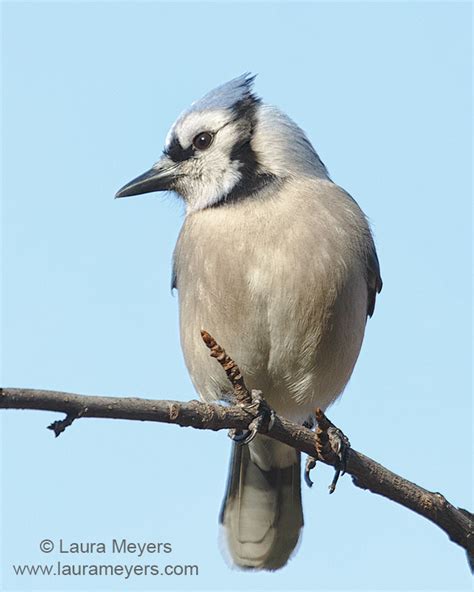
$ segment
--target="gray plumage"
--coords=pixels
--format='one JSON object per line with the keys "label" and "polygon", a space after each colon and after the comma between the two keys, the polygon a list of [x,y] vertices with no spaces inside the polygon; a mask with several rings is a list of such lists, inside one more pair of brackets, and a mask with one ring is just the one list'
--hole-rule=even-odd
{"label": "gray plumage", "polygon": [[[229,385],[224,372],[209,356],[200,336],[200,329],[209,331],[238,363],[250,388],[260,389],[276,412],[300,424],[312,416],[316,407],[327,408],[343,391],[353,370],[362,343],[367,317],[373,314],[376,294],[382,286],[376,252],[367,220],[356,202],[329,178],[327,170],[302,130],[278,109],[263,104],[252,92],[252,78],[244,75],[211,92],[180,116],[169,132],[163,157],[152,169],[120,190],[118,197],[162,189],[173,189],[185,199],[187,212],[174,254],[173,278],[179,294],[181,342],[187,367],[197,392],[207,402],[229,397]],[[243,568],[276,569],[284,565],[296,546],[303,523],[300,486],[300,457],[293,449],[259,435],[248,447],[234,446],[227,489],[221,516],[230,554],[235,564]]]}

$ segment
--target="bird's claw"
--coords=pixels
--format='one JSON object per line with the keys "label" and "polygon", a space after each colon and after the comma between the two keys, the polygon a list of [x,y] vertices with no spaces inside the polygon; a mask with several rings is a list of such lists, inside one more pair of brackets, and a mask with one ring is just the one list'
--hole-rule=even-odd
{"label": "bird's claw", "polygon": [[237,444],[241,445],[248,444],[254,437],[249,429],[243,430],[230,429],[228,433],[228,437]]}
{"label": "bird's claw", "polygon": [[262,433],[268,432],[272,428],[275,418],[275,412],[271,409],[263,398],[261,391],[251,390],[252,402],[249,404],[243,404],[244,409],[253,415],[254,417],[246,430],[237,430],[233,429],[229,430],[228,435],[234,442],[240,445],[249,444],[259,432]]}
{"label": "bird's claw", "polygon": [[310,471],[315,468],[317,460],[317,459],[311,456],[308,456],[306,460],[304,474],[304,478],[305,482],[308,487],[312,487],[313,483],[313,482],[310,477]]}
{"label": "bird's claw", "polygon": [[317,456],[307,458],[304,477],[307,485],[311,487],[312,483],[309,475],[311,470],[315,467],[317,459],[320,459],[333,465],[335,470],[334,476],[329,488],[329,493],[332,494],[335,490],[339,477],[346,472],[347,461],[350,444],[349,440],[342,431],[333,424],[325,415],[319,407],[315,414],[317,422],[316,437],[316,446]]}
{"label": "bird's claw", "polygon": [[331,450],[337,457],[337,461],[335,465],[335,471],[333,479],[329,487],[329,493],[332,494],[335,490],[339,477],[345,474],[346,470],[347,458],[348,451],[350,447],[350,443],[349,440],[341,430],[334,426],[332,426],[327,429],[328,440]]}
{"label": "bird's claw", "polygon": [[346,435],[338,428],[333,426],[327,430],[329,441],[330,446],[333,451],[337,456],[339,460],[339,467],[342,472],[342,476],[346,472],[347,456],[348,451],[350,447],[350,442]]}

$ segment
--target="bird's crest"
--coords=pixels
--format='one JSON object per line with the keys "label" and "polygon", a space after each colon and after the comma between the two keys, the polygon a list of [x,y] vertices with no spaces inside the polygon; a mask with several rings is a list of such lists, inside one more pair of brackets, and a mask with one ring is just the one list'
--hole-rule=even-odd
{"label": "bird's crest", "polygon": [[253,83],[256,76],[247,72],[240,76],[231,80],[224,84],[217,87],[206,94],[200,99],[192,103],[192,104],[187,112],[217,109],[237,109],[257,104],[261,101],[253,92]]}

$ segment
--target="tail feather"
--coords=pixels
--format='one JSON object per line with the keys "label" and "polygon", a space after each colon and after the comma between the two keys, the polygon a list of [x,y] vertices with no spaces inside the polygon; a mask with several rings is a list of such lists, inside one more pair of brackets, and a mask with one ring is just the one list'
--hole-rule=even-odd
{"label": "tail feather", "polygon": [[241,568],[275,570],[285,565],[297,544],[303,524],[300,477],[300,454],[287,446],[263,436],[258,437],[247,446],[234,445],[231,458],[229,477],[220,517],[224,529],[229,552],[235,564]]}

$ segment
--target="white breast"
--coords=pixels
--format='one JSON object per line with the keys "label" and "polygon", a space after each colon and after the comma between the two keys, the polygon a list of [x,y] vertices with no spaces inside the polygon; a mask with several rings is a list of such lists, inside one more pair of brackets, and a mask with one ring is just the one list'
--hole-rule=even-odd
{"label": "white breast", "polygon": [[181,341],[187,366],[196,389],[204,400],[216,400],[230,389],[222,369],[210,356],[200,337],[200,329],[208,330],[241,367],[249,387],[262,389],[266,398],[277,411],[294,420],[303,421],[318,406],[325,408],[341,393],[350,377],[362,343],[367,313],[366,255],[370,242],[370,234],[364,217],[357,205],[339,188],[327,180],[308,179],[288,182],[279,188],[253,199],[203,210],[187,216],[176,247],[175,258],[180,306]]}

